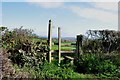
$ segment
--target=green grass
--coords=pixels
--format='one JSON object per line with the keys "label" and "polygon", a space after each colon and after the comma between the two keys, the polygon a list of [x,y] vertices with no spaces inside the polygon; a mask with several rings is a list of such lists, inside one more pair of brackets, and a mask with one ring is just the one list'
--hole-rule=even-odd
{"label": "green grass", "polygon": [[[71,45],[71,42],[62,42],[61,45],[61,50],[64,51],[72,51],[77,48],[74,47],[76,46]],[[52,50],[58,50],[58,45],[53,45],[52,48]]]}
{"label": "green grass", "polygon": [[[72,51],[77,48],[74,47],[76,46],[71,45],[71,42],[62,42],[61,45],[61,50],[64,51]],[[47,40],[43,40],[39,38],[33,38],[32,41],[35,42],[39,41],[42,42],[47,42]],[[52,50],[58,50],[58,45],[52,45]]]}
{"label": "green grass", "polygon": [[41,42],[47,42],[47,40],[46,39],[36,38],[32,38],[32,42],[34,42],[35,43],[40,41]]}
{"label": "green grass", "polygon": [[24,72],[29,73],[28,77],[40,79],[38,78],[56,78],[65,79],[68,80],[66,79],[80,78],[78,79],[83,78],[97,78],[95,75],[91,74],[80,74],[76,72],[74,72],[71,68],[67,67],[69,68],[63,68],[59,67],[53,63],[49,64],[50,63],[44,63],[44,65],[42,65],[39,67],[31,68],[33,67],[27,67],[19,68],[19,67],[15,65],[14,68],[16,69],[17,73],[18,73],[22,72],[23,74],[26,73]]}
{"label": "green grass", "polygon": [[[73,46],[62,46],[61,49],[63,51],[71,51],[75,49],[77,49]],[[58,50],[58,45],[53,45],[52,48],[52,50]]]}
{"label": "green grass", "polygon": [[32,41],[35,42],[40,41],[42,39],[36,38],[32,38]]}

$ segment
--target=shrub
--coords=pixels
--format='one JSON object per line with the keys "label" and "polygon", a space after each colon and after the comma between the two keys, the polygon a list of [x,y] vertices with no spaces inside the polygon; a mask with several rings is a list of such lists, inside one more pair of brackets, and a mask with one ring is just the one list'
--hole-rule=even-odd
{"label": "shrub", "polygon": [[9,60],[10,58],[12,62],[20,66],[26,65],[33,66],[37,65],[38,63],[41,64],[44,62],[46,55],[43,54],[43,53],[48,51],[49,48],[48,48],[47,44],[42,45],[39,43],[40,44],[36,44],[32,43],[32,39],[35,37],[32,35],[32,30],[24,29],[22,29],[22,27],[18,29],[14,29],[13,31],[9,31],[8,29],[0,28],[0,32],[1,31],[3,32],[4,30],[4,34],[2,36],[2,47],[6,49],[7,53],[9,53]]}
{"label": "shrub", "polygon": [[75,62],[76,67],[76,71],[80,72],[78,73],[82,73],[97,74],[102,74],[98,76],[105,77],[120,77],[118,75],[120,74],[118,74],[120,70],[118,67],[120,67],[116,64],[115,64],[114,60],[111,60],[109,56],[109,58],[104,55],[105,56],[101,56],[100,54],[83,54],[85,55],[81,55],[79,59]]}
{"label": "shrub", "polygon": [[77,65],[77,70],[75,70],[81,73],[97,73],[98,72],[95,68],[95,66],[99,64],[99,61],[97,56],[94,55],[96,54],[83,54],[85,55],[81,55],[79,59],[78,58],[77,62],[75,62],[76,67]]}

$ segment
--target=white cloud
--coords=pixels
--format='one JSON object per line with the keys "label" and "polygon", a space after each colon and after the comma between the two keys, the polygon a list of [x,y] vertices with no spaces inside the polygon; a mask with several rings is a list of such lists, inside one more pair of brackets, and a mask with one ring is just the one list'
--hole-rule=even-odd
{"label": "white cloud", "polygon": [[25,1],[36,2],[119,2],[119,0],[27,0]]}
{"label": "white cloud", "polygon": [[95,2],[119,2],[119,0],[86,0],[84,1]]}
{"label": "white cloud", "polygon": [[0,0],[3,2],[26,2],[23,0]]}
{"label": "white cloud", "polygon": [[112,22],[116,22],[117,20],[117,16],[118,18],[117,14],[115,14],[105,11],[93,8],[81,8],[77,6],[72,6],[68,8],[74,13],[81,17],[83,17],[87,19],[96,20],[102,21],[103,22],[107,22],[111,23]]}
{"label": "white cloud", "polygon": [[64,2],[64,0],[25,0],[28,2]]}
{"label": "white cloud", "polygon": [[56,0],[51,0],[54,2],[49,1],[51,2],[47,2],[47,0],[42,1],[44,0],[27,0],[29,3],[34,4],[35,4],[44,8],[56,8],[60,7],[65,3],[61,2],[56,2]]}
{"label": "white cloud", "polygon": [[118,2],[120,0],[1,0],[4,2],[29,2],[27,1],[32,2]]}
{"label": "white cloud", "polygon": [[62,6],[64,3],[65,2],[94,2],[95,3],[95,7],[107,10],[118,10],[118,1],[120,0],[99,0],[101,1],[95,0],[73,0],[75,1],[71,0],[26,0],[27,2],[34,3],[43,7],[48,8],[53,8]]}
{"label": "white cloud", "polygon": [[95,7],[98,8],[108,10],[117,11],[118,9],[118,3],[116,2],[95,2]]}
{"label": "white cloud", "polygon": [[[95,2],[95,0],[90,0],[94,2],[93,3],[89,3],[95,8],[80,8],[80,6],[73,6],[71,5],[68,7],[67,8],[65,7],[63,2],[56,2],[59,0],[50,0],[54,2],[45,2],[49,0],[43,0],[45,1],[41,0],[26,0],[29,2],[33,4],[36,4],[45,8],[54,8],[63,7],[70,10],[74,13],[81,17],[83,17],[87,19],[93,20],[97,20],[101,22],[101,21],[104,22],[105,22],[109,23],[114,22],[112,23],[117,22],[118,18],[117,20],[118,14],[117,16],[118,7],[118,3],[116,2]],[[39,1],[43,1],[44,2],[39,2]],[[112,1],[114,0],[109,0]]]}
{"label": "white cloud", "polygon": [[57,8],[63,5],[63,3],[61,2],[34,2],[31,4],[35,4],[44,8]]}

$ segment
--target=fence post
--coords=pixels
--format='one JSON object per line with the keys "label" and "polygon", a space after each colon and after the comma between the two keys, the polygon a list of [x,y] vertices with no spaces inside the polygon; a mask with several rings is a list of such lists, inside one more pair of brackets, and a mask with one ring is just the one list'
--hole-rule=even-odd
{"label": "fence post", "polygon": [[79,57],[79,53],[80,55],[79,50],[79,35],[77,35],[76,47],[76,52],[78,57]]}
{"label": "fence post", "polygon": [[61,29],[62,28],[58,27],[58,49],[59,61],[59,65],[61,61]]}
{"label": "fence post", "polygon": [[[47,55],[49,63],[51,63],[51,48],[52,48],[52,24],[51,24],[51,20],[49,20],[49,24],[48,27],[50,28],[48,29],[48,46],[49,46],[49,49],[50,49],[48,53],[48,56]],[[49,57],[48,57],[49,56]]]}
{"label": "fence post", "polygon": [[82,49],[82,40],[83,36],[81,35],[77,35],[77,37],[76,48],[77,50],[76,51],[79,58],[79,55],[83,53],[81,47]]}

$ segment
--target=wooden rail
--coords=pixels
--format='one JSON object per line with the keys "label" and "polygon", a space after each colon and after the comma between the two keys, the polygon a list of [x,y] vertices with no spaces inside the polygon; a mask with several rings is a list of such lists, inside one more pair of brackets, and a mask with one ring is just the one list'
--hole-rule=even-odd
{"label": "wooden rail", "polygon": [[69,60],[72,65],[73,65],[74,59],[73,57],[67,56],[63,56],[65,59],[64,59],[66,63],[66,60]]}
{"label": "wooden rail", "polygon": [[[75,54],[77,52],[75,51],[61,51],[61,54],[65,54],[63,53],[70,54]],[[54,51],[50,51],[53,53],[58,53],[58,50]]]}
{"label": "wooden rail", "polygon": [[74,58],[69,56],[63,56],[66,58],[72,60],[74,60]]}

